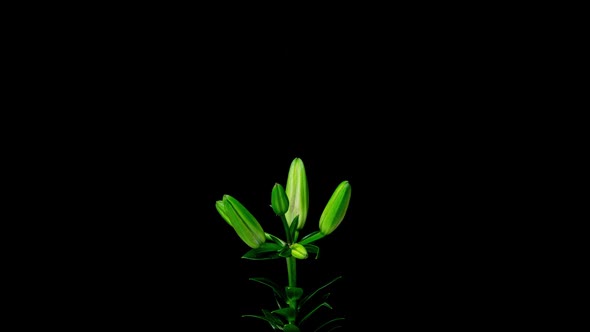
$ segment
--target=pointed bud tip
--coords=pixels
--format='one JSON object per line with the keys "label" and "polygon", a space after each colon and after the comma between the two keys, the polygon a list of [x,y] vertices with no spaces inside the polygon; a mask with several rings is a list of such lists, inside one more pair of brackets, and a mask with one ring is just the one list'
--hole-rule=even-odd
{"label": "pointed bud tip", "polygon": [[271,206],[276,215],[281,216],[285,214],[288,210],[289,206],[289,200],[285,191],[284,187],[279,183],[275,183],[272,190],[271,201]]}

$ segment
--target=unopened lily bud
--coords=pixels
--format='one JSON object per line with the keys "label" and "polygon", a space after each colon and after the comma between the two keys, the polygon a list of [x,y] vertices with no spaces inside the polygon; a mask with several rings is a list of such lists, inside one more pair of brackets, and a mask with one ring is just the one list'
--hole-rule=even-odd
{"label": "unopened lily bud", "polygon": [[306,221],[309,203],[309,194],[308,183],[303,162],[300,158],[295,158],[290,165],[286,187],[286,192],[289,203],[289,208],[285,215],[288,224],[290,225],[296,216],[299,216],[297,229],[302,229]]}
{"label": "unopened lily bud", "polygon": [[271,205],[276,215],[281,216],[285,214],[288,210],[289,206],[289,201],[285,190],[281,184],[276,183],[272,190],[271,201]]}
{"label": "unopened lily bud", "polygon": [[226,213],[225,214],[225,209],[224,204],[222,200],[218,200],[217,202],[216,200],[216,205],[215,205],[217,210],[220,215],[229,225],[233,227]]}
{"label": "unopened lily bud", "polygon": [[322,213],[319,223],[320,232],[325,236],[333,232],[339,225],[344,218],[348,207],[351,195],[351,187],[348,181],[343,181],[338,186],[333,193]]}
{"label": "unopened lily bud", "polygon": [[308,257],[308,253],[305,247],[302,245],[298,243],[297,243],[290,245],[291,251],[291,255],[296,258],[299,259],[305,259]]}
{"label": "unopened lily bud", "polygon": [[228,223],[233,226],[234,229],[240,238],[251,248],[257,248],[266,241],[265,232],[259,223],[251,213],[236,199],[229,195],[224,195],[222,203],[218,208],[221,208],[227,217]]}

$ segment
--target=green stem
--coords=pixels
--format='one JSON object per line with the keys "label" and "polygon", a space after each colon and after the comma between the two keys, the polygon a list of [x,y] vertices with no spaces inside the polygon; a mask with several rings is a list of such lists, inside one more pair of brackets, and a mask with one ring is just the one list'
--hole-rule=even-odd
{"label": "green stem", "polygon": [[[288,287],[296,287],[296,257],[290,256],[286,258],[288,278]],[[289,225],[284,215],[282,215],[281,218],[284,228],[286,236],[287,241],[287,245],[292,245],[294,240],[298,237],[295,234],[295,239],[292,238],[290,230]],[[290,308],[296,311],[297,307],[297,300],[289,300],[288,303]],[[294,324],[295,318],[290,318],[289,321],[290,324]]]}
{"label": "green stem", "polygon": [[280,217],[282,221],[286,236],[286,240],[289,245],[292,244],[292,240],[291,235],[289,230],[289,226],[285,216],[283,215],[280,216]]}
{"label": "green stem", "polygon": [[[286,258],[287,265],[288,279],[288,283],[289,287],[296,287],[296,258],[291,256]],[[293,300],[288,300],[289,307],[295,311],[296,313],[297,309],[297,300],[295,299],[291,299]],[[295,316],[291,319],[290,317],[289,321],[290,325],[295,323]]]}
{"label": "green stem", "polygon": [[296,287],[296,258],[291,256],[286,258],[287,265],[288,279],[288,283],[289,287]]}

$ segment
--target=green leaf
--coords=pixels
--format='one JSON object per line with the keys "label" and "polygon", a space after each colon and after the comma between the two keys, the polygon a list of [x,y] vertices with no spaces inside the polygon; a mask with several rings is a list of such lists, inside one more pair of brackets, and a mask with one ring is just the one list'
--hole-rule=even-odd
{"label": "green leaf", "polygon": [[282,302],[285,300],[280,296],[273,292],[273,296],[275,300],[275,304],[276,303],[278,308],[283,308]]}
{"label": "green leaf", "polygon": [[303,293],[303,289],[298,287],[294,287],[288,286],[284,288],[286,289],[285,290],[286,296],[288,300],[295,300],[295,301],[300,299]]}
{"label": "green leaf", "polygon": [[307,249],[308,253],[314,253],[315,255],[315,259],[318,259],[319,257],[319,247],[316,245],[308,244],[303,246]]}
{"label": "green leaf", "polygon": [[284,325],[284,323],[280,318],[279,316],[273,314],[269,311],[264,309],[262,309],[262,311],[265,316],[268,320],[273,322],[273,324],[278,326],[279,328]]}
{"label": "green leaf", "polygon": [[269,233],[265,233],[268,239],[269,239],[282,246],[283,246],[287,243],[281,239],[274,235]]}
{"label": "green leaf", "polygon": [[304,298],[302,300],[299,305],[299,308],[303,307],[304,304],[308,301],[316,294],[321,290],[328,286],[339,279],[343,278],[341,277],[343,276],[338,276],[329,282],[315,290],[315,291],[311,293]]}
{"label": "green leaf", "polygon": [[256,260],[269,260],[281,258],[278,254],[279,253],[270,253],[272,252],[262,253],[248,252],[242,256],[243,259]]}
{"label": "green leaf", "polygon": [[261,277],[250,277],[249,280],[257,282],[267,286],[271,288],[276,295],[281,299],[286,302],[287,298],[285,292],[282,291],[280,286],[273,281],[267,278]]}
{"label": "green leaf", "polygon": [[280,320],[278,325],[276,322],[277,319],[274,317],[268,318],[270,317],[266,317],[255,315],[250,314],[246,314],[241,316],[242,317],[246,317],[260,319],[265,321],[269,323],[273,329],[274,330],[280,330],[280,326],[282,325],[282,321],[281,323]]}
{"label": "green leaf", "polygon": [[317,306],[312,310],[304,317],[300,320],[299,324],[301,325],[302,324],[314,313],[320,308],[324,306],[330,309],[334,309],[326,302],[323,302]]}
{"label": "green leaf", "polygon": [[[324,323],[317,328],[314,332],[318,332],[323,328],[336,321],[343,320],[346,318],[340,317],[339,318],[335,318]],[[340,327],[342,326],[336,326],[329,331],[331,331],[336,328]]]}
{"label": "green leaf", "polygon": [[286,324],[284,327],[284,332],[300,332],[300,330],[296,325],[292,324]]}
{"label": "green leaf", "polygon": [[278,254],[279,256],[284,258],[291,257],[291,248],[287,246],[285,246]]}
{"label": "green leaf", "polygon": [[300,244],[305,245],[312,243],[324,237],[324,233],[323,235],[320,231],[315,231],[307,235],[299,241]]}
{"label": "green leaf", "polygon": [[289,321],[293,321],[295,320],[296,312],[293,308],[288,307],[284,307],[286,308],[283,308],[272,311],[273,314],[278,314],[286,318],[288,322]]}
{"label": "green leaf", "polygon": [[334,331],[335,329],[343,327],[339,325],[337,326],[336,326],[327,331],[328,332]]}
{"label": "green leaf", "polygon": [[278,252],[285,247],[275,243],[263,243],[260,247],[252,249],[245,253],[242,258],[254,260],[261,260],[274,259],[279,258]]}
{"label": "green leaf", "polygon": [[264,243],[259,247],[255,249],[260,252],[277,251],[282,249],[283,247],[282,245],[275,243]]}

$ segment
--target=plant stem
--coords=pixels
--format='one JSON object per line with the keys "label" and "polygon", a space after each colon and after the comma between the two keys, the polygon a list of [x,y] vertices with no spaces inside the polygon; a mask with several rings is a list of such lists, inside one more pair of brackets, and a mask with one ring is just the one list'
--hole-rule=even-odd
{"label": "plant stem", "polygon": [[[288,278],[288,287],[296,287],[296,257],[290,256],[286,258]],[[284,228],[286,234],[287,244],[290,247],[297,238],[297,232],[295,232],[295,240],[291,235],[290,228],[289,230],[289,225],[284,215],[282,215],[281,218]],[[288,301],[289,307],[295,311],[297,307],[297,300],[293,299]],[[294,325],[294,317],[289,319],[289,323]]]}
{"label": "plant stem", "polygon": [[291,256],[286,258],[287,265],[288,279],[288,283],[289,287],[296,287],[296,258]]}
{"label": "plant stem", "polygon": [[284,215],[281,215],[281,219],[284,227],[286,239],[286,241],[288,244],[288,245],[292,244],[292,240],[290,231],[289,230],[289,225]]}
{"label": "plant stem", "polygon": [[[289,287],[296,287],[296,258],[291,256],[286,258],[287,265],[288,279],[288,283]],[[296,313],[297,309],[297,300],[295,299],[292,299],[288,300],[289,307],[295,311]],[[295,320],[295,317],[291,318],[288,319],[288,320],[290,324],[294,324]]]}

